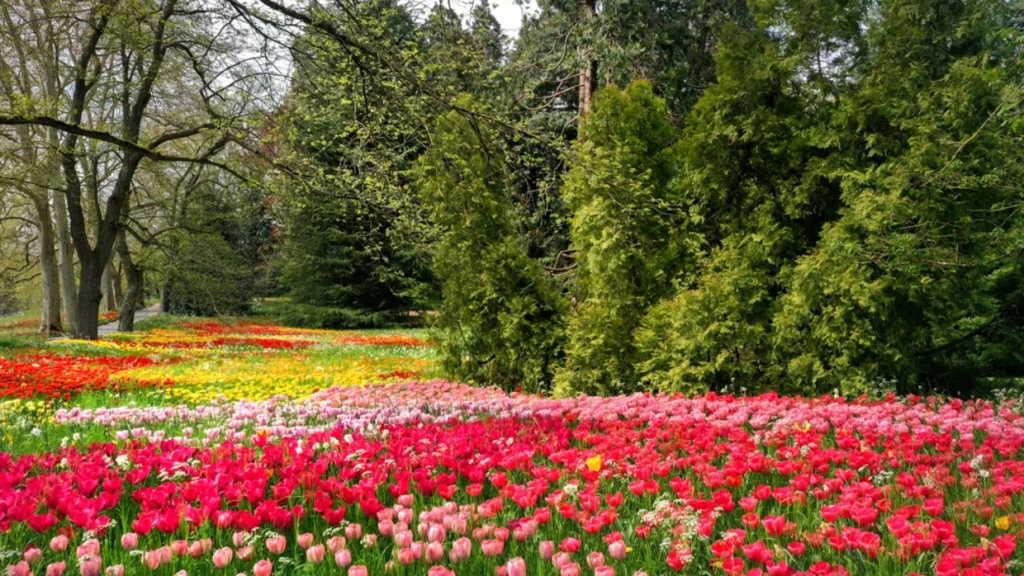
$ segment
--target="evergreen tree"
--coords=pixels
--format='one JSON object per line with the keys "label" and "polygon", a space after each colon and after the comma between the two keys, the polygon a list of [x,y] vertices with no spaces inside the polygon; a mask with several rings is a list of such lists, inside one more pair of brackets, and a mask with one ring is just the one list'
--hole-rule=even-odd
{"label": "evergreen tree", "polygon": [[515,215],[509,195],[512,177],[494,145],[500,139],[484,125],[475,124],[456,112],[439,119],[430,148],[418,161],[418,184],[439,236],[433,266],[442,285],[442,301],[434,327],[446,370],[457,378],[538,392],[549,387],[562,342],[564,303],[552,279],[545,272],[539,262],[528,257],[523,240],[516,234]]}
{"label": "evergreen tree", "polygon": [[558,375],[559,392],[607,392],[622,386],[633,388],[634,332],[647,308],[668,293],[676,270],[682,265],[675,223],[680,208],[671,183],[676,171],[674,144],[678,131],[669,123],[664,101],[654,96],[651,84],[639,81],[623,91],[611,86],[598,93],[591,114],[585,118],[572,157],[562,196],[572,213],[570,235],[578,268],[573,295],[578,302],[568,328],[566,363]]}

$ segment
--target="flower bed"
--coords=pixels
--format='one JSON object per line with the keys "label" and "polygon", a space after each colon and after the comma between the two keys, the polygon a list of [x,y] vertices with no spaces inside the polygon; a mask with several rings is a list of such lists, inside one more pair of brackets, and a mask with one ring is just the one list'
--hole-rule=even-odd
{"label": "flower bed", "polygon": [[[331,388],[296,401],[281,396],[264,402],[219,402],[189,408],[128,408],[58,411],[56,420],[65,427],[108,426],[111,442],[68,446],[52,453],[0,457],[0,548],[23,550],[28,568],[76,561],[76,546],[86,546],[80,564],[127,565],[130,573],[270,573],[431,574],[843,574],[1003,574],[1019,559],[1015,541],[1024,535],[1024,421],[1018,405],[916,398],[849,402],[834,398],[628,396],[609,398],[552,399],[435,381],[381,386]],[[70,536],[73,547],[48,546],[59,534]]]}

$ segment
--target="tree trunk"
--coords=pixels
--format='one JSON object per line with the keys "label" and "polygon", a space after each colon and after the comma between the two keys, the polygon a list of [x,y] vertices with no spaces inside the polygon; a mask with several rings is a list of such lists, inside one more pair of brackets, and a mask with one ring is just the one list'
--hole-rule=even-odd
{"label": "tree trunk", "polygon": [[161,312],[165,313],[169,313],[171,295],[171,291],[169,286],[166,285],[162,287],[160,295],[160,308]]}
{"label": "tree trunk", "polygon": [[70,331],[75,332],[77,308],[76,282],[74,266],[74,249],[70,236],[66,200],[63,192],[57,192],[53,195],[54,217],[56,223],[58,251],[60,258],[59,266],[60,274],[61,296],[65,320]]}
{"label": "tree trunk", "polygon": [[37,222],[39,230],[40,260],[40,265],[42,276],[42,306],[40,331],[46,333],[62,331],[60,299],[60,287],[56,260],[54,252],[54,230],[47,196],[37,197],[32,198],[37,212]]}
{"label": "tree trunk", "polygon": [[130,332],[134,331],[135,312],[143,302],[144,294],[144,275],[142,269],[134,264],[122,230],[118,242],[118,254],[123,267],[127,281],[127,290],[123,300],[119,321],[119,332]]}
{"label": "tree trunk", "polygon": [[[596,91],[598,66],[597,61],[592,58],[592,48],[587,48],[585,52],[585,65],[579,75],[579,105],[578,112],[580,119],[589,113],[593,96]],[[596,0],[579,0],[581,12],[581,18],[585,21],[593,21],[596,17]]]}
{"label": "tree trunk", "polygon": [[75,333],[77,338],[94,340],[98,338],[98,318],[101,300],[100,280],[102,275],[102,266],[100,261],[90,250],[83,254],[79,254],[81,274],[78,293],[77,323]]}
{"label": "tree trunk", "polygon": [[123,263],[119,263],[119,265],[115,267],[112,266],[112,271],[111,275],[112,281],[112,286],[114,301],[118,303],[118,306],[122,306],[124,302],[123,273],[122,269],[123,267]]}
{"label": "tree trunk", "polygon": [[[101,312],[108,312],[116,310],[117,303],[113,291],[112,274],[113,266],[110,260],[104,267],[101,277],[101,290],[102,294],[101,305]],[[111,255],[111,260],[113,259],[113,251]]]}

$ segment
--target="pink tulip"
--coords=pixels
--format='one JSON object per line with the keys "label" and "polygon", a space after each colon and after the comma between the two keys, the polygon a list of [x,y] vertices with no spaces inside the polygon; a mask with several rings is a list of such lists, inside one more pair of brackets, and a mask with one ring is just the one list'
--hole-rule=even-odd
{"label": "pink tulip", "polygon": [[448,569],[443,566],[438,565],[430,567],[427,573],[427,576],[455,576],[455,572]]}
{"label": "pink tulip", "polygon": [[297,538],[297,542],[300,547],[304,550],[308,549],[313,544],[314,540],[314,535],[311,533],[302,533]]}
{"label": "pink tulip", "polygon": [[617,540],[608,545],[609,551],[609,556],[616,560],[620,560],[625,558],[627,552],[625,543],[621,540]]}
{"label": "pink tulip", "polygon": [[198,541],[192,543],[189,547],[188,552],[189,556],[193,558],[193,559],[197,559],[203,556],[203,551],[202,544]]}
{"label": "pink tulip", "polygon": [[185,540],[175,540],[171,543],[170,547],[172,554],[176,557],[183,556],[187,554],[189,549],[189,543]]}
{"label": "pink tulip", "polygon": [[427,532],[427,538],[429,542],[437,542],[442,543],[445,541],[446,533],[444,527],[440,525],[435,524],[430,526]]}
{"label": "pink tulip", "polygon": [[502,541],[502,542],[507,541],[510,535],[510,531],[506,528],[496,528],[493,533],[495,538]]}
{"label": "pink tulip", "polygon": [[198,541],[201,549],[203,553],[209,553],[212,549],[213,543],[211,538],[203,538]]}
{"label": "pink tulip", "polygon": [[232,536],[232,542],[235,547],[238,548],[242,547],[245,543],[246,538],[248,537],[248,533],[239,531],[240,532],[234,532]]}
{"label": "pink tulip", "polygon": [[424,544],[419,541],[415,541],[411,544],[410,549],[416,559],[422,559],[424,555]]}
{"label": "pink tulip", "polygon": [[552,562],[556,567],[561,568],[561,567],[572,563],[571,555],[565,552],[560,552],[555,553],[552,558]]}
{"label": "pink tulip", "polygon": [[32,576],[31,567],[27,561],[22,560],[16,564],[8,567],[7,572],[8,576]]}
{"label": "pink tulip", "polygon": [[589,554],[586,559],[588,566],[592,568],[596,568],[605,564],[605,560],[603,554],[596,551]]}
{"label": "pink tulip", "polygon": [[63,552],[67,548],[69,544],[69,540],[66,536],[62,535],[58,535],[50,540],[50,547],[52,551],[58,553]]}
{"label": "pink tulip", "polygon": [[539,545],[539,551],[540,555],[543,560],[550,560],[554,554],[554,545],[553,541],[541,541]]}
{"label": "pink tulip", "polygon": [[99,554],[100,548],[100,544],[98,540],[94,539],[90,539],[77,547],[77,557],[81,558],[86,555],[95,555]]}
{"label": "pink tulip", "polygon": [[417,558],[416,553],[410,548],[400,548],[398,551],[398,560],[400,564],[405,565],[411,565]]}
{"label": "pink tulip", "polygon": [[411,531],[405,530],[395,534],[394,539],[395,545],[401,548],[408,548],[411,546],[413,539],[413,535]]}
{"label": "pink tulip", "polygon": [[362,526],[359,524],[350,524],[345,527],[345,533],[346,537],[350,540],[358,540],[362,535]]}
{"label": "pink tulip", "polygon": [[220,569],[227,567],[231,563],[234,554],[232,549],[229,547],[223,547],[214,552],[212,559],[214,566]]}
{"label": "pink tulip", "polygon": [[151,551],[143,553],[142,560],[143,565],[152,570],[156,569],[161,565],[162,561],[161,555],[159,551]]}
{"label": "pink tulip", "polygon": [[306,549],[306,556],[308,562],[315,564],[322,563],[326,554],[325,545],[319,544]]}
{"label": "pink tulip", "polygon": [[48,565],[46,569],[46,576],[63,576],[66,566],[65,562],[56,562]]}
{"label": "pink tulip", "polygon": [[24,551],[23,555],[23,559],[30,564],[33,564],[42,558],[42,551],[37,547],[31,546]]}
{"label": "pink tulip", "polygon": [[378,531],[382,536],[387,537],[391,537],[394,532],[394,525],[393,521],[389,519],[386,519],[379,522],[378,527]]}
{"label": "pink tulip", "polygon": [[287,541],[285,536],[281,535],[276,537],[268,538],[265,542],[268,551],[273,554],[278,555],[282,554],[285,550]]}
{"label": "pink tulip", "polygon": [[138,547],[138,535],[133,532],[127,532],[121,536],[121,544],[124,549],[129,551],[134,550]]}
{"label": "pink tulip", "polygon": [[426,553],[427,561],[433,564],[441,561],[444,555],[444,546],[439,542],[431,542],[427,547]]}
{"label": "pink tulip", "polygon": [[183,570],[179,570],[181,571],[176,572],[174,576],[188,576],[187,571]]}
{"label": "pink tulip", "polygon": [[634,572],[633,576],[648,576],[648,574],[644,571],[640,570],[642,571],[638,571]]}
{"label": "pink tulip", "polygon": [[565,539],[564,539],[560,545],[560,549],[565,552],[572,554],[576,552],[580,549],[581,545],[580,541],[575,538],[570,537]]}
{"label": "pink tulip", "polygon": [[257,562],[253,568],[253,572],[254,576],[270,576],[272,572],[273,566],[272,561],[264,559]]}
{"label": "pink tulip", "polygon": [[485,556],[498,556],[502,554],[504,546],[504,542],[497,539],[490,540],[484,540],[481,544],[481,550]]}
{"label": "pink tulip", "polygon": [[342,536],[332,536],[327,542],[327,546],[330,551],[335,554],[341,550],[345,549],[347,544],[346,538]]}
{"label": "pink tulip", "polygon": [[406,494],[398,497],[397,500],[398,504],[405,508],[411,507],[413,503],[413,496],[410,494]]}
{"label": "pink tulip", "polygon": [[366,548],[373,548],[376,546],[378,538],[376,534],[368,534],[363,537],[361,541],[362,545]]}
{"label": "pink tulip", "polygon": [[337,566],[343,568],[348,566],[352,563],[351,552],[346,549],[342,549],[337,551],[334,555],[335,562]]}
{"label": "pink tulip", "polygon": [[104,576],[125,576],[125,568],[123,564],[118,564],[108,567],[104,572]]}
{"label": "pink tulip", "polygon": [[508,576],[526,576],[527,568],[525,560],[519,556],[510,560],[507,564],[507,568]]}
{"label": "pink tulip", "polygon": [[91,554],[86,554],[79,559],[79,567],[81,576],[100,576],[102,569],[102,559],[99,555]]}
{"label": "pink tulip", "polygon": [[461,537],[453,542],[451,552],[454,557],[459,560],[465,560],[470,557],[472,550],[472,542],[469,538]]}
{"label": "pink tulip", "polygon": [[571,563],[561,567],[559,576],[581,576],[579,564]]}
{"label": "pink tulip", "polygon": [[497,576],[508,576],[508,572],[507,565],[503,564],[496,567],[495,574]]}
{"label": "pink tulip", "polygon": [[368,576],[368,571],[366,566],[361,565],[350,567],[348,571],[347,576]]}
{"label": "pink tulip", "polygon": [[170,546],[164,546],[156,550],[159,556],[159,562],[162,564],[166,564],[171,562],[173,558],[173,552]]}
{"label": "pink tulip", "polygon": [[254,552],[253,546],[249,545],[250,546],[245,546],[237,550],[237,555],[240,560],[245,561],[250,560]]}
{"label": "pink tulip", "polygon": [[595,576],[615,576],[615,569],[612,567],[607,565],[603,565],[596,568],[594,572]]}

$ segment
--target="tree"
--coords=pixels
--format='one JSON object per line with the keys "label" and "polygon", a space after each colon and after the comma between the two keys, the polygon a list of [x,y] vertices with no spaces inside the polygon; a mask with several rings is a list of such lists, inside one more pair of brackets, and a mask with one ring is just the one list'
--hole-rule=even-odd
{"label": "tree", "polygon": [[451,113],[438,120],[430,148],[417,163],[418,184],[439,236],[433,267],[442,285],[442,303],[434,326],[447,370],[457,377],[500,385],[507,389],[519,387],[530,391],[548,390],[560,352],[563,327],[564,303],[553,280],[545,273],[540,263],[530,258],[517,234],[509,193],[511,177],[494,144],[500,139],[483,125],[474,125],[458,113]]}
{"label": "tree", "polygon": [[647,308],[669,293],[676,271],[684,261],[678,252],[682,242],[676,236],[679,211],[678,194],[671,186],[677,170],[674,147],[678,131],[669,123],[664,101],[654,96],[651,84],[638,81],[622,91],[614,87],[605,88],[595,97],[592,113],[582,120],[580,137],[572,153],[569,170],[562,193],[572,215],[570,236],[578,269],[573,294],[577,304],[569,324],[565,366],[560,369],[558,383],[561,392],[606,392],[635,386],[633,366],[636,361],[634,333]]}
{"label": "tree", "polygon": [[1021,215],[1015,208],[1022,200],[1024,126],[1019,113],[1024,101],[1024,76],[1019,65],[1019,35],[1007,34],[1013,13],[999,3],[952,3],[935,0],[892,0],[883,5],[882,19],[868,35],[873,57],[856,92],[845,100],[840,126],[857,135],[855,161],[842,173],[844,211],[824,228],[815,249],[797,262],[789,291],[781,300],[776,348],[787,379],[801,389],[838,389],[849,394],[866,390],[880,380],[895,380],[900,390],[934,389],[961,394],[970,393],[981,376],[1018,375],[1024,368],[1024,358],[1005,349],[1008,343],[1021,341],[1020,307]]}
{"label": "tree", "polygon": [[721,30],[728,23],[745,28],[754,26],[747,2],[740,0],[705,2],[686,0],[643,0],[594,2],[590,0],[540,0],[535,15],[525,20],[515,49],[510,57],[513,76],[521,102],[533,108],[545,108],[565,111],[573,118],[585,116],[595,92],[602,86],[614,84],[623,86],[639,79],[650,80],[656,94],[665,99],[670,115],[682,118],[702,92],[714,80],[714,59]]}
{"label": "tree", "polygon": [[[423,236],[428,232],[418,198],[410,186],[412,164],[426,146],[426,121],[433,113],[420,96],[405,87],[378,83],[374,79],[388,71],[376,62],[356,62],[325,34],[312,29],[295,45],[296,70],[286,109],[277,116],[274,129],[281,141],[276,160],[296,173],[311,175],[302,181],[284,177],[275,182],[278,211],[284,221],[286,261],[280,281],[295,303],[335,309],[337,318],[361,325],[394,321],[409,310],[424,306],[431,296],[429,261]],[[432,75],[443,69],[438,65],[428,66],[420,31],[410,12],[396,1],[382,0],[361,4],[337,17],[347,27],[371,36],[374,46],[402,53],[404,58],[420,61]]]}
{"label": "tree", "polygon": [[693,111],[683,140],[687,226],[699,241],[699,264],[677,295],[652,308],[639,335],[642,375],[655,388],[693,392],[737,386],[812,394],[835,390],[854,395],[893,379],[904,392],[921,384],[966,394],[977,376],[1019,374],[1024,363],[1000,350],[1020,338],[1019,293],[1010,286],[1018,273],[1020,221],[1012,206],[1020,205],[1020,121],[993,122],[1015,110],[1021,101],[1021,73],[1011,55],[1017,50],[1007,14],[1000,3],[965,4],[940,0],[888,0],[879,4],[835,1],[811,8],[799,2],[766,4],[760,31],[731,35],[719,53],[717,84],[706,92]]}
{"label": "tree", "polygon": [[[6,109],[0,110],[0,126],[45,128],[63,135],[51,148],[59,151],[63,193],[66,200],[70,235],[80,263],[75,334],[87,338],[96,338],[98,310],[104,289],[102,282],[117,241],[122,215],[131,197],[135,175],[143,161],[178,161],[221,165],[214,158],[235,135],[250,101],[230,97],[250,87],[251,72],[237,61],[233,14],[187,0],[165,0],[146,4],[83,0],[74,4],[65,16],[68,41],[55,56],[69,71],[58,105],[44,105],[33,97],[50,80],[42,70],[17,70],[16,95]],[[118,158],[117,173],[95,215],[88,213],[82,178],[89,173],[80,165],[82,139],[105,147]],[[201,152],[186,158],[160,150],[181,139],[204,143]],[[114,116],[88,113],[92,110],[111,110]],[[49,217],[40,220],[42,228],[53,223]],[[43,258],[50,259],[51,248],[45,249]]]}

